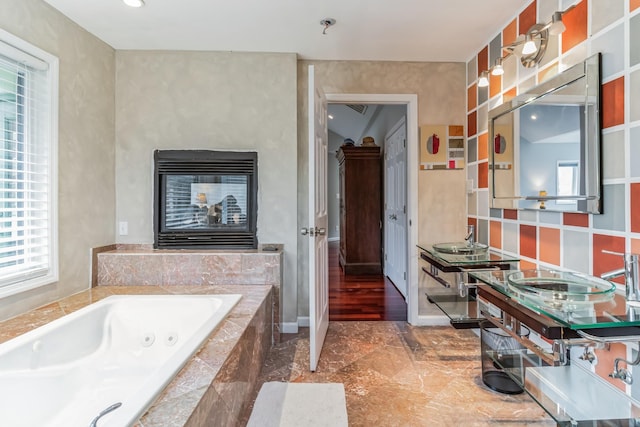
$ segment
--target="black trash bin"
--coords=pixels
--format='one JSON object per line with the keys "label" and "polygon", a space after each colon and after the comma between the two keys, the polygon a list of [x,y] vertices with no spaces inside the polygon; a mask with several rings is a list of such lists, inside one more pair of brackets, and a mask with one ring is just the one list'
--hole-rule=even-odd
{"label": "black trash bin", "polygon": [[[482,380],[485,385],[495,391],[506,394],[518,394],[523,392],[523,388],[506,373],[503,368],[510,369],[523,369],[522,365],[521,350],[526,349],[518,340],[490,322],[486,320],[480,323],[481,352],[482,370]],[[523,337],[528,337],[530,332],[528,328],[521,326],[519,335]],[[523,378],[520,372],[519,378]]]}

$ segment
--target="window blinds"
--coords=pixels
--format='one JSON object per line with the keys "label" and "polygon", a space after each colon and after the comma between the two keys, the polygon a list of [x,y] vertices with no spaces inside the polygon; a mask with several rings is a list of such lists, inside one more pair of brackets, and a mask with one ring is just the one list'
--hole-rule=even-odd
{"label": "window blinds", "polygon": [[32,56],[21,50],[0,42],[0,276],[0,289],[9,286],[50,275],[55,268],[53,264],[53,215],[52,192],[51,89],[48,63]]}

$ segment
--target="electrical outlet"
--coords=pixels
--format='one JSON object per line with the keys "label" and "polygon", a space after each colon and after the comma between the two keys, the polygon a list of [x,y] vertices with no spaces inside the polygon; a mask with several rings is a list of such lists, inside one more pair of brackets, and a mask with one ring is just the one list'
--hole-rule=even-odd
{"label": "electrical outlet", "polygon": [[339,225],[336,225],[335,227],[335,231],[338,232],[339,232]]}
{"label": "electrical outlet", "polygon": [[119,223],[119,235],[124,236],[128,235],[128,222],[126,221],[122,221],[120,222]]}

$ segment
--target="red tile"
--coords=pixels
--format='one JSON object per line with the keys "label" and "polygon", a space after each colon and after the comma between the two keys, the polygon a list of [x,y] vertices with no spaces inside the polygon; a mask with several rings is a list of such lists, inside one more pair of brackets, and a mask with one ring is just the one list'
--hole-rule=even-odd
{"label": "red tile", "polygon": [[475,83],[470,87],[468,88],[467,99],[468,107],[468,111],[470,111],[476,108],[477,104],[477,87]]}
{"label": "red tile", "polygon": [[478,163],[478,188],[488,188],[488,162]]}
{"label": "red tile", "polygon": [[638,8],[640,7],[640,0],[630,0],[629,9],[629,11],[633,11]]}
{"label": "red tile", "polygon": [[589,227],[589,217],[587,214],[567,213],[563,213],[563,223],[564,225],[584,227]]}
{"label": "red tile", "polygon": [[602,85],[602,118],[603,128],[619,125],[624,123],[624,75],[614,80],[606,83]]}
{"label": "red tile", "polygon": [[631,252],[636,254],[640,254],[640,239],[631,239]]}
{"label": "red tile", "polygon": [[507,219],[516,220],[518,219],[518,211],[514,209],[504,209],[503,212],[503,218]]}
{"label": "red tile", "polygon": [[537,231],[535,226],[525,225],[520,225],[520,255],[523,256],[534,259],[537,259]]}
{"label": "red tile", "polygon": [[493,219],[490,223],[490,247],[498,249],[502,249],[502,222],[498,221],[493,221]]}
{"label": "red tile", "polygon": [[473,225],[475,229],[475,234],[477,237],[478,233],[477,224],[477,220],[476,218],[468,217],[467,222],[468,225]]}
{"label": "red tile", "polygon": [[486,46],[478,53],[477,59],[478,73],[478,77],[484,71],[488,70],[488,46]]}
{"label": "red tile", "polygon": [[478,160],[481,160],[488,159],[488,133],[484,133],[478,136],[478,147],[477,152]]}
{"label": "red tile", "polygon": [[[593,234],[593,275],[598,276],[608,271],[624,267],[623,257],[605,253],[601,253],[603,249],[616,252],[623,253],[625,252],[625,237],[603,235],[599,234]],[[620,280],[616,279],[615,282],[623,283],[623,277]]]}
{"label": "red tile", "polygon": [[640,232],[640,183],[632,183],[630,186],[630,197],[631,227],[631,232]]}
{"label": "red tile", "polygon": [[519,23],[519,34],[525,34],[532,26],[536,24],[536,1],[534,0],[528,7],[521,12],[518,19]]}
{"label": "red tile", "polygon": [[476,134],[477,130],[477,112],[475,111],[467,115],[469,116],[468,117],[467,130],[467,136],[470,137]]}
{"label": "red tile", "polygon": [[[502,45],[505,46],[512,43],[516,40],[518,34],[517,29],[517,19],[515,19],[505,27],[502,33]],[[506,50],[503,51],[503,56],[510,52]]]}
{"label": "red tile", "polygon": [[566,29],[562,34],[562,53],[566,52],[575,46],[581,43],[587,39],[588,0],[582,0],[576,7],[563,15],[562,20],[565,25]]}
{"label": "red tile", "polygon": [[540,253],[539,257],[540,261],[560,266],[560,230],[552,228],[540,227],[539,234]]}

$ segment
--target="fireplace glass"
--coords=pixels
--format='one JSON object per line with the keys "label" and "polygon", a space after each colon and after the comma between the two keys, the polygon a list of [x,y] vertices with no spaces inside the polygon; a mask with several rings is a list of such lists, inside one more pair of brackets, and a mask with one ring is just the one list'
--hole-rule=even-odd
{"label": "fireplace glass", "polygon": [[241,153],[206,151],[156,151],[155,173],[156,215],[155,220],[156,236],[155,247],[160,248],[257,248],[256,229],[257,153]]}

